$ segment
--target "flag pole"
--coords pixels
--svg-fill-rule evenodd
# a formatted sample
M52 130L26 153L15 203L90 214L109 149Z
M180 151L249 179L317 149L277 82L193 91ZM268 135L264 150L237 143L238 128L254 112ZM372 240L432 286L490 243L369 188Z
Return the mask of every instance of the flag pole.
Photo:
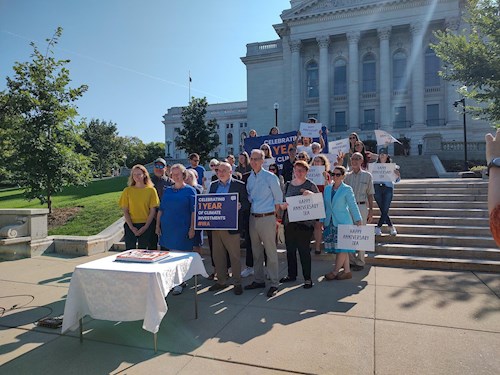
M188 91L188 103L190 103L191 99L191 84L192 80L191 77L190 72L189 70L188 86L189 90Z

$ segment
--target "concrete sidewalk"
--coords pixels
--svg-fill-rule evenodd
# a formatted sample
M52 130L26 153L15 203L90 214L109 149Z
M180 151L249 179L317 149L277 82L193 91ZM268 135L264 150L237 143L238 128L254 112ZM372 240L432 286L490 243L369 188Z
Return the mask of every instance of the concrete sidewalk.
M167 296L169 310L163 321L158 336L158 353L154 354L152 335L142 329L142 322L111 322L84 318L84 343L80 344L77 332L62 336L60 330L37 327L33 323L42 317L62 315L72 272L75 266L114 253L107 253L92 257L70 258L47 256L0 263L0 374L223 374L231 372L241 374L449 374L499 374L500 367L500 275L468 272L450 272L377 267L373 266L354 274L353 280L325 282L322 276L331 269L331 256L313 256L313 273L315 285L311 290L304 290L300 282L282 285L277 296L268 300L263 289L244 292L241 296L234 295L231 288L215 293L207 291L211 283L200 277L199 320L194 320L193 279L189 282L190 289L179 296ZM286 258L280 254L281 277L286 275ZM211 271L210 262L205 260L207 271ZM251 281L251 277L243 280L245 284Z

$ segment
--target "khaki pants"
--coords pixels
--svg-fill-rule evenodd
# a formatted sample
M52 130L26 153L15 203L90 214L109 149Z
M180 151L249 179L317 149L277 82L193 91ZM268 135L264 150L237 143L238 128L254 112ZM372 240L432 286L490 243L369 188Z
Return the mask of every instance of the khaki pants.
M365 251L358 251L355 253L349 253L349 263L352 265L364 266L365 264ZM366 204L367 203L360 205L358 205L362 220L363 225L367 225L368 208Z
M254 263L254 281L258 283L265 283L264 260L264 254L268 255L266 263L267 267L267 271L270 279L270 286L277 287L279 286L279 277L278 279L279 269L276 242L276 219L274 215L262 217L255 217L251 214L250 219L250 233Z
M215 265L215 269L219 284L226 284L227 278L227 257L226 253L229 254L232 270L234 285L241 285L241 269L240 238L240 234L231 234L226 230L214 230L212 233L212 240L213 258Z

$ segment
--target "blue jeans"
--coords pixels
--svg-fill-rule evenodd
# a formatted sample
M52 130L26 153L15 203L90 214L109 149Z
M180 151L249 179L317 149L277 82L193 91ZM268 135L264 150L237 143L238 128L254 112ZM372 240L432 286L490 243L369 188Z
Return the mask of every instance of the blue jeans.
M388 187L384 184L379 184L374 184L375 192L375 200L380 210L380 217L377 226L380 227L384 224L391 226L393 225L389 216L388 212L392 201L393 195L393 188Z

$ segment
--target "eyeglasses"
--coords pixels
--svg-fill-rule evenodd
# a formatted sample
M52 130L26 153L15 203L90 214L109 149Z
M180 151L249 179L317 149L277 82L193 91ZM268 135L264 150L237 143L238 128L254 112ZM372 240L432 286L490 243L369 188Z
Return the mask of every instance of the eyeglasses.
M299 155L298 154L297 159L305 159L305 156L301 155Z
M155 163L154 168L160 169L164 169L166 167L162 164L156 164Z
M264 160L262 158L251 158L249 159L255 161Z

